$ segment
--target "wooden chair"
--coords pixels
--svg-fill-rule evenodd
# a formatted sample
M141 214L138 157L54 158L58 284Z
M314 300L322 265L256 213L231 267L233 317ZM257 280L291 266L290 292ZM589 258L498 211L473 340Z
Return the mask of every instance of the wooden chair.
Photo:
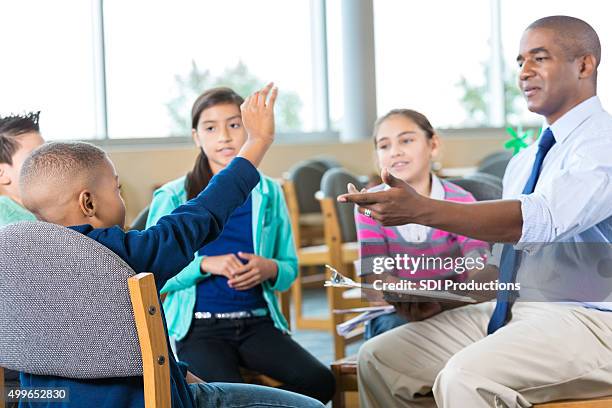
M329 251L326 245L302 246L302 235L303 229L300 220L300 212L294 183L290 180L284 179L282 185L284 194L288 209L292 226L292 230L298 258L299 272L298 277L291 288L291 296L295 310L295 327L299 329L311 329L326 330L329 326L329 320L317 318L305 318L303 312L302 301L303 285L312 282L319 282L321 285L325 278L325 274L314 274L306 277L302 273L304 268L315 267L319 267L329 262Z
M321 208L323 219L324 245L301 247L301 229L299 219L299 211L293 182L289 180L284 180L283 187L292 225L293 233L296 244L299 267L306 267L322 266L326 264L334 265L342 274L352 275L353 262L358 259L358 242L343 243L339 220L335 205L335 197L326 197L320 192L316 194ZM334 309L348 309L354 307L363 306L358 299L343 299L343 290L328 288L327 295L331 315L327 318L305 318L303 314L302 300L303 284L312 281L321 282L329 277L327 270L324 275L318 276L301 277L292 285L291 294L295 310L295 327L299 329L331 330L334 335L334 348L336 352L337 358L344 355L344 349L347 343L344 339L337 336L335 326L348 316L333 314ZM349 343L360 338L364 329L359 329L348 339Z
M343 243L336 210L336 203L335 198L318 196L324 217L325 242L328 249L328 256L327 263L333 266L342 274L346 276L353 276L353 262L359 258L359 246L357 242ZM336 360L344 357L346 352L346 346L362 338L364 332L363 327L356 329L345 338L337 334L336 326L354 315L345 313L335 313L333 312L365 306L361 298L345 298L346 289L327 287L327 298L331 313L328 327L332 332L334 339L334 352ZM331 277L330 272L326 271L327 280Z
M165 408L171 406L170 380L167 343L165 331L163 325L161 310L154 278L151 273L141 273L128 279L128 286L134 314L135 321L139 339L143 365L143 374L145 405L146 408Z
M334 375L336 382L336 388L334 396L332 400L332 408L345 408L346 404L345 397L345 392L354 392L358 391L357 372L357 355L354 355L335 361L331 365L331 369Z
M141 273L128 279L128 285L142 356L145 408L171 408L170 378L167 347L155 282L152 273ZM4 390L4 369L0 366L0 389ZM0 396L0 407L4 407L4 392Z

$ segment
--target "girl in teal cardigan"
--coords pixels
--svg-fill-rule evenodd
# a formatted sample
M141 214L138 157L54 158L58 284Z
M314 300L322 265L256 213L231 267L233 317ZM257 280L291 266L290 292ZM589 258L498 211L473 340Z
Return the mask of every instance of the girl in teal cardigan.
M287 209L280 186L267 176L260 174L260 181L244 204L233 213L219 238L198 251L193 262L164 286L160 292L168 294L163 305L170 335L177 339L177 352L179 359L189 364L191 372L208 382L243 382L239 369L243 367L270 376L283 383L282 388L310 396L326 404L334 393L334 379L330 371L289 336L287 323L280 310L275 292L288 290L297 275L297 259ZM148 216L147 227L156 224L159 219L187 201L205 187L212 176L224 168L235 156L246 139L240 112L241 97L229 88L214 88L204 93L196 100L192 109L192 136L200 151L193 170L185 176L166 184L155 192Z

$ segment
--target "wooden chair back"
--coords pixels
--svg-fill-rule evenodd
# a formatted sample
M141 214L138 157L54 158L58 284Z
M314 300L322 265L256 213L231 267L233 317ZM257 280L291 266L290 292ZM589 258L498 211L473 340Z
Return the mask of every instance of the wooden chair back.
M329 263L341 273L346 276L354 276L354 272L353 262L358 259L358 251L357 246L347 248L347 243L342 243L342 237L341 230L336 210L335 199L331 197L324 197L320 194L318 197L324 218L324 224L325 242L329 252ZM335 359L342 359L346 354L346 349L347 345L360 339L363 337L363 328L354 331L350 336L346 338L337 334L336 326L354 315L349 313L334 313L335 310L343 310L366 306L361 299L346 299L343 295L346 290L341 288L327 287L327 298L331 313L330 326L333 335ZM327 279L331 277L330 272L326 271Z
M161 308L153 275L149 273L140 273L128 279L128 287L133 308L135 321L139 339L142 356L145 408L170 408L171 404L169 358L166 337L162 319Z

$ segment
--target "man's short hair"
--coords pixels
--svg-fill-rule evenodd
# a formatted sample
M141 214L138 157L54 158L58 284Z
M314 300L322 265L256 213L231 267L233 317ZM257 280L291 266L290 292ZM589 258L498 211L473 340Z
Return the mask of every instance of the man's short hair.
M93 177L99 167L107 158L106 153L101 149L89 143L83 142L48 142L34 150L24 162L20 176L20 184L22 191L37 183L48 183L52 181L57 184L61 182L65 183L85 177Z
M19 145L17 137L23 134L33 132L39 132L39 119L40 111L36 112L32 112L20 115L12 115L0 117L0 163L13 164L12 158L18 149Z
M526 30L542 28L554 31L559 42L570 60L590 54L594 56L596 60L596 70L599 65L601 58L601 46L599 38L595 30L589 24L582 20L574 17L558 15L541 18L537 20L529 25Z

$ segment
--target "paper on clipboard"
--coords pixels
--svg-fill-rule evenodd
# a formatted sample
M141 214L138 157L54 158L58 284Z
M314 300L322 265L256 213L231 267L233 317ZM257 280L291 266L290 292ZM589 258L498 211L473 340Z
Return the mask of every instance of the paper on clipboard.
M408 295L429 298L439 300L453 301L465 303L477 303L476 300L468 296L459 295L446 291L439 291L421 290L417 289L411 290L405 289L407 290L385 290L385 292L391 293ZM374 285L365 283L359 283L349 278L344 276L331 266L326 264L325 266L332 272L330 280L325 281L324 285L325 287L356 288L363 290L370 290L378 292L382 292L380 290L375 288Z

